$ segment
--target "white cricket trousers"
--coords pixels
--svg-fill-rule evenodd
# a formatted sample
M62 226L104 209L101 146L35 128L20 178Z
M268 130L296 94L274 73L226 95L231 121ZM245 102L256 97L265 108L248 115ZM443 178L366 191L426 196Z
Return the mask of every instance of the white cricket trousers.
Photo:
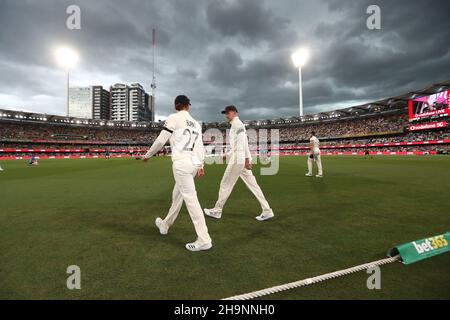
M271 209L266 199L251 170L246 170L244 164L229 163L220 184L219 195L218 200L214 208L222 210L232 191L239 177L242 179L250 191L252 192L259 202L263 211L270 211Z
M307 166L308 164L308 174L312 175L313 165L313 161L316 162L317 167L318 169L318 173L319 175L323 175L322 164L321 160L321 156L320 152L315 151L313 155L314 155L314 158L312 160L308 154Z
M175 184L172 195L172 205L164 221L168 227L172 226L177 218L182 206L184 200L198 237L197 241L201 242L202 244L211 243L212 241L210 237L203 212L197 197L197 194L194 179L198 171L198 167L194 166L190 158L178 160L173 163L173 173L175 180Z

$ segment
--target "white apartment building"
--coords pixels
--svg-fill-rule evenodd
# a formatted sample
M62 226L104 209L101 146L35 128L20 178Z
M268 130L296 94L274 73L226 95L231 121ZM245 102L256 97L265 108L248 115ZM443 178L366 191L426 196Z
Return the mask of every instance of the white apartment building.
M134 83L128 86L124 84L116 84L110 87L111 97L111 120L122 121L152 121L154 117L151 108L151 97L147 94L142 86L138 83Z
M110 104L109 92L101 86L89 86L87 87L73 87L69 89L69 117L83 118L88 119L102 119L109 120Z

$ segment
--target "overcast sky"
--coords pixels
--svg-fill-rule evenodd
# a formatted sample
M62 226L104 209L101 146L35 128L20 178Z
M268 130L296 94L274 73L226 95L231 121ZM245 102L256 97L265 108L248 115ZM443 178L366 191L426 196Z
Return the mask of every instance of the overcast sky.
M278 0L274 1L254 0L105 0L0 0L0 108L64 114L65 106L65 74L57 67L53 54L54 48L62 44L77 48L82 59L73 73L71 85L78 86L99 84L109 88L110 84L140 82L149 92L151 79L151 31L154 26L157 30L158 45L157 86L157 118L162 118L173 112L173 98L180 93L191 97L194 115L200 120L211 121L222 119L218 111L225 105L234 104L239 108L243 119L258 119L294 116L298 115L298 75L290 60L291 52L301 46L309 46L312 56L310 62L304 70L304 91L305 113L311 113L350 106L411 91L450 78L450 6L447 0ZM372 4L380 5L382 30L369 31L366 26L366 8ZM73 3L81 8L81 30L67 30L66 25L66 8Z

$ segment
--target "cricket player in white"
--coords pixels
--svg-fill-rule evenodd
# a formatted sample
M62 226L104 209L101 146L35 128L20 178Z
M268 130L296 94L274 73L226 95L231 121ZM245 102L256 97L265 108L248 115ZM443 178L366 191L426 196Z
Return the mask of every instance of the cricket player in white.
M213 209L204 209L205 215L218 219L222 217L222 210L234 187L239 177L241 178L249 189L255 196L260 203L263 212L256 218L259 222L274 218L274 214L267 201L252 172L252 157L250 152L246 130L244 125L238 116L238 112L235 106L229 106L221 113L226 115L227 119L231 125L229 140L230 147L229 162L221 182L218 199Z
M322 165L321 160L320 143L319 139L315 136L315 132L312 132L312 134L310 140L310 153L308 157L307 163L308 167L308 172L306 175L307 177L311 177L313 176L312 172L313 168L313 160L316 164L318 169L318 175L316 175L316 177L321 178L323 177Z
M205 157L202 136L202 129L199 123L194 120L189 113L190 105L190 100L185 96L178 96L175 100L175 107L178 112L169 116L165 123L164 128L154 143L144 157L144 161L147 161L160 150L161 150L169 139L172 151L173 173L175 180L175 184L172 196L172 205L165 219L157 218L155 223L162 235L166 235L178 216L184 200L197 234L197 240L193 243L186 244L186 248L191 251L196 251L209 250L212 246L212 241L209 235L202 209L198 200L194 179L195 176L200 177L204 176L203 162Z

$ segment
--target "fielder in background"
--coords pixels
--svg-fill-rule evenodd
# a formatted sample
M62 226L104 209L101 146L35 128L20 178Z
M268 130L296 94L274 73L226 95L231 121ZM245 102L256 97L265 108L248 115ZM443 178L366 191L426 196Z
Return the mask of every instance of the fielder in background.
M31 166L38 166L38 164L39 164L37 159L36 156L33 155L31 159L29 160L28 164Z
M252 172L252 157L250 152L246 130L244 125L238 116L238 109L234 106L229 106L221 113L226 115L226 119L231 125L229 140L230 147L229 156L229 162L221 182L218 199L213 209L204 209L205 215L218 219L222 217L222 210L240 176L248 188L255 196L260 203L263 212L255 218L259 221L264 221L274 218L274 214L255 178Z
M310 153L307 160L308 172L306 175L308 177L312 177L313 175L312 171L313 169L313 160L316 164L318 169L318 175L315 176L318 178L322 178L323 176L320 147L320 142L316 135L314 131L311 133L310 144Z
M160 151L169 139L172 151L173 173L175 180L175 184L172 195L172 205L165 219L157 218L155 223L161 234L166 235L178 216L184 200L197 234L197 239L195 242L186 244L186 248L191 251L196 251L209 250L212 246L212 241L209 235L202 209L198 200L195 186L194 177L204 177L204 171L203 164L205 155L202 137L202 129L199 123L193 119L189 113L191 104L189 98L185 96L178 96L175 100L175 107L177 113L170 115L167 120L162 131L152 146L143 158L145 162Z

